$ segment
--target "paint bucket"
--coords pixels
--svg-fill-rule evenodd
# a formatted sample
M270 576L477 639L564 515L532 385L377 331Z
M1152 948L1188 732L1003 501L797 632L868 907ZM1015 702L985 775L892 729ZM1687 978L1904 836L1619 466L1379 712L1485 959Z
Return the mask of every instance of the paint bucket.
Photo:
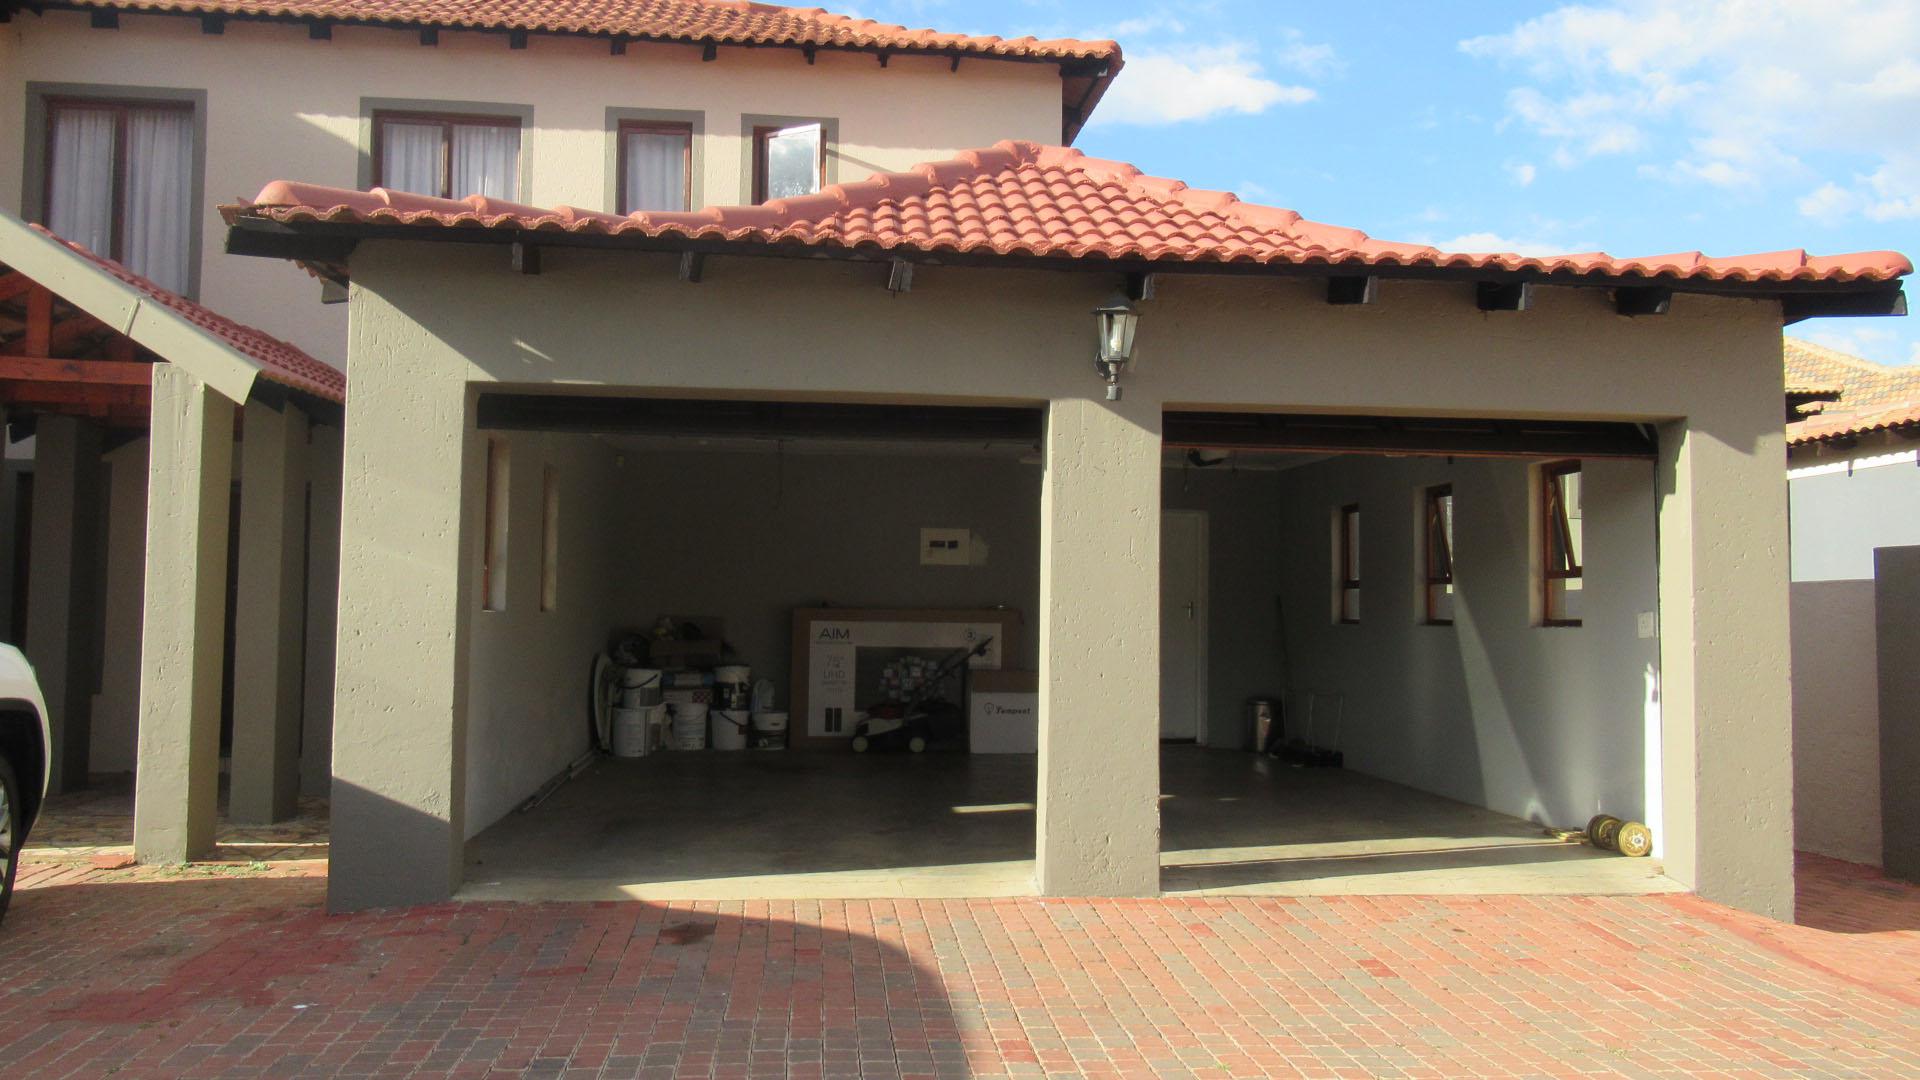
M784 712L767 710L756 712L752 716L752 732L750 744L754 749L773 750L785 749L787 742L788 714Z
M747 747L750 715L747 711L721 709L710 712L712 735L712 748L717 751L742 750Z
M657 723L659 707L651 708L621 708L613 710L612 718L611 748L615 757L634 758L646 755L653 747L652 734Z
M775 704L775 686L771 679L761 678L753 683L751 698L751 711L756 714L773 712Z
M716 698L720 708L728 710L746 710L750 708L751 683L751 672L749 667L742 665L722 665L714 669Z
M621 670L621 687L625 689L637 689L649 687L658 690L662 685L662 672L658 669L632 667Z
M619 704L622 709L642 709L660 705L662 701L662 691L658 685L619 690Z
M708 706L704 704L689 703L681 704L677 703L669 706L672 716L672 748L676 750L700 750L706 748Z

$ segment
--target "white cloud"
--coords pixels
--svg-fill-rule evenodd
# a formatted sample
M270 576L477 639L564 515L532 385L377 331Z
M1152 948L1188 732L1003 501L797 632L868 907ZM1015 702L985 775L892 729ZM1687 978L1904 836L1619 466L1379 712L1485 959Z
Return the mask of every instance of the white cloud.
M1277 62L1282 67L1309 77L1321 76L1339 70L1343 65L1331 44L1307 42L1300 31L1288 28L1282 32L1282 42L1276 53Z
M1247 48L1240 45L1195 46L1129 56L1123 70L1106 95L1093 122L1157 125L1207 119L1225 113L1257 114L1279 104L1300 104L1314 100L1318 94L1310 87L1282 84L1266 76Z
M1534 257L1566 254L1570 252L1567 245L1550 242L1540 238L1522 237L1509 237L1489 231L1468 233L1431 243L1432 246L1449 253L1481 254L1490 253L1510 253Z
M1531 163L1509 164L1507 170L1514 183L1520 187L1526 187L1531 185L1537 177L1537 167Z
M1566 6L1520 23L1506 33L1465 40L1460 47L1470 55L1510 64L1531 78L1508 94L1509 119L1554 143L1553 160L1564 167L1605 155L1644 154L1677 133L1687 149L1642 168L1645 175L1733 190L1796 184L1810 193L1801 200L1803 213L1835 220L1854 214L1881 221L1920 216L1920 154L1911 131L1920 106L1920 6L1876 0L1704 0L1612 0ZM1802 159L1816 151L1868 166L1852 176L1819 176Z

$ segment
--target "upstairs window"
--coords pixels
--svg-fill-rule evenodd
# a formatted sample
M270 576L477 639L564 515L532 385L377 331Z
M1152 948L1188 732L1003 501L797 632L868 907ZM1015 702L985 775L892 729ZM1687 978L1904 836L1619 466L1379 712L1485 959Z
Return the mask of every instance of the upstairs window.
M1358 504L1350 504L1341 508L1336 518L1335 537L1337 556L1336 595L1336 620L1344 624L1357 624L1360 620L1360 508Z
M816 123L786 127L757 127L753 129L754 199L757 203L815 193L825 185L825 142L823 125Z
M190 103L112 101L99 99L56 99L48 101L45 225L60 236L116 260L169 290L189 293L192 279L192 225L198 196L193 189L195 152L194 110Z
M456 199L476 194L503 200L518 200L521 128L518 117L478 116L382 111L374 113L373 182L376 186L419 194Z
M1542 468L1539 498L1543 558L1542 591L1542 624L1550 626L1580 626L1583 578L1583 548L1581 498L1581 470L1578 462L1566 462Z
M616 212L624 214L640 211L683 211L691 209L691 165L693 132L691 124L644 121L622 121L619 127L618 176L619 199Z
M1424 592L1424 622L1429 625L1451 625L1453 621L1454 587L1453 556L1453 495L1450 484L1427 488L1424 494L1424 541L1423 564Z

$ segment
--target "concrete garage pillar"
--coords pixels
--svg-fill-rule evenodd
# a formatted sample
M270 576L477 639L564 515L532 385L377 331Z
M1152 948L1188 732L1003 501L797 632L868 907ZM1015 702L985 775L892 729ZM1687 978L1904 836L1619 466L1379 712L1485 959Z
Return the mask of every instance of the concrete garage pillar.
M207 854L214 842L217 806L234 405L180 368L159 363L153 370L149 486L134 832L135 856L141 862L179 863Z
M1756 378L1746 400L1732 391L1717 414L1663 425L1659 434L1659 573L1664 819L1661 857L1669 874L1708 899L1789 921L1793 910L1792 749L1784 435L1779 423L1778 392ZM1767 366L1777 368L1777 335L1764 342Z
M51 789L60 793L85 787L89 769L91 699L94 688L95 637L102 503L99 429L87 421L65 416L42 416L37 426L29 562L25 653L35 668L47 706L51 732Z
M303 702L301 713L300 794L325 798L331 785L331 747L337 593L339 562L341 480L341 428L316 424L309 428L306 635Z
M1920 881L1920 787L1914 780L1920 773L1920 665L1914 661L1920 654L1920 545L1875 550L1875 617L1877 644L1883 864L1889 875L1909 881Z
M241 473L234 632L233 721L228 816L237 823L262 824L285 819L294 813L299 783L304 573L306 417L291 404L279 410L255 400L246 404L241 442Z
M476 500L466 495L467 476L479 476L479 441L471 433L465 384L432 381L415 367L372 350L366 362L355 352L354 404L347 412L342 474L351 477L342 502L333 745L329 906L333 911L434 902L448 898L459 885L464 842L467 669L466 652L471 618Z
M1159 551L1161 539L1161 404L1130 386L1124 401L1057 400L1049 408L1042 500L1040 595L1040 720L1036 846L1038 891L1052 896L1155 896L1160 892L1159 745Z

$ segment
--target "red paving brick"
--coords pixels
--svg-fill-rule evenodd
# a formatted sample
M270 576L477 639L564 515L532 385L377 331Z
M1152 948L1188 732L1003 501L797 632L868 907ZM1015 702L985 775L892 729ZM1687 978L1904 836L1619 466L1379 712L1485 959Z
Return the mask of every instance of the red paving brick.
M0 1056L6 1076L211 1077L215 1076L1094 1077L1916 1076L1920 1067L1920 892L1859 868L1811 858L1802 861L1802 926L1785 926L1685 897L1210 898L1155 901L894 901L779 903L455 904L344 916L325 915L319 864L221 868L203 874L33 865L0 937Z

